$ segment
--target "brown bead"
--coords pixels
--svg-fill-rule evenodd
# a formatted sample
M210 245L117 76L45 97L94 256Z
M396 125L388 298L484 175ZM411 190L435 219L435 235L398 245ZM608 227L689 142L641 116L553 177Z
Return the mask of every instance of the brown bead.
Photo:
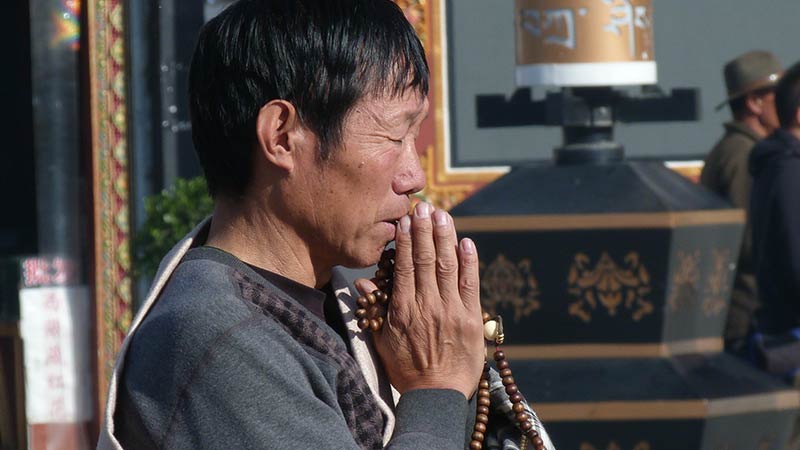
M530 439L533 440L538 437L539 437L539 433L533 428L532 428L526 432L526 436Z
M370 321L368 319L364 318L360 319L359 318L358 324L357 322L359 328L362 330L363 330L367 329L370 325Z
M377 299L373 293L367 293L365 297L370 305L374 305L375 304Z
M531 419L530 418L529 414L526 412L521 412L515 415L516 420L521 423L524 422L526 422Z
M496 352L495 350L494 357L495 361L498 361L505 360L505 355L503 351L501 350L497 350Z
M526 410L523 404L521 403L515 403L512 405L512 409L514 413L520 413Z
M386 289L388 285L388 281L385 279L378 279L375 283L378 288L382 290L384 290Z
M511 376L512 374L510 368L506 368L501 370L500 369L499 374L502 378L503 377Z
M378 269L380 270L376 271L375 276L377 278L384 279L389 277L390 273L388 270L384 269Z
M507 394L512 395L516 393L518 393L519 390L516 384L510 384L505 387L505 390Z
M384 303L388 300L388 297L383 291L377 290L373 292L373 293L379 302Z
M539 450L544 448L544 443L540 436L536 436L535 438L531 439L532 445L533 443L535 450Z
M489 398L487 397L479 397L477 401L478 405L481 406L490 406L491 402Z
M507 360L501 360L496 363L498 370L502 370L507 369L509 368L509 364Z
M369 304L365 296L359 296L357 300L357 303L359 307L366 308Z
M478 406L477 409L477 414L481 414L488 415L489 413L489 408L486 406Z
M357 308L355 311L355 317L360 319L366 317L367 313L367 311L363 308Z
M395 249L388 249L383 252L382 257L386 258L387 259L394 259L396 254L396 253Z
M476 422L474 426L474 430L483 433L487 432L486 431L486 424L478 422Z
M523 398L523 397L518 391L517 393L511 394L510 395L509 399L510 399L512 403L518 403L522 402Z
M482 312L482 319L484 323L490 320L491 320L491 316L486 312Z
M367 312L367 316L370 318L374 318L380 315L380 310L378 306L377 305L373 305L368 308Z
M378 268L381 269L389 269L393 267L391 260L382 258L379 262L378 264Z
M375 319L378 323L379 324L379 328L382 327L382 326L384 322L384 318L382 317L377 317L379 318Z
M530 429L532 428L532 424L530 422L526 421L519 424L519 428L524 432L526 432Z
M488 381L483 379L479 382L479 388L482 389L489 389L490 385Z
M490 392L488 388L480 388L478 392L478 396L481 397L489 398L490 396Z
M472 435L472 439L476 441L482 442L484 439L484 435L483 433L478 431L474 431Z
M476 414L476 422L478 422L486 424L488 423L488 415L486 414L478 413L480 414Z
M377 332L381 327L381 324L375 319L373 319L369 321L369 325L371 329L373 332Z
M482 450L482 443L474 440L470 442L470 450Z
M514 384L515 381L513 377L511 376L507 376L502 379L502 381L503 385L507 386L513 384Z

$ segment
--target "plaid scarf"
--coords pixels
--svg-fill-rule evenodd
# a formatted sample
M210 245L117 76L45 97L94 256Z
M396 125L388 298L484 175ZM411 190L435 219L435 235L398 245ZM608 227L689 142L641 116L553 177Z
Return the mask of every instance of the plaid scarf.
M357 443L364 449L381 449L384 424L384 417L376 403L360 369L343 344L315 322L311 317L311 313L295 302L284 297L279 293L269 289L236 270L231 269L231 274L238 287L242 298L254 304L268 317L276 321L300 344L328 357L340 369L336 387L338 403L350 430Z

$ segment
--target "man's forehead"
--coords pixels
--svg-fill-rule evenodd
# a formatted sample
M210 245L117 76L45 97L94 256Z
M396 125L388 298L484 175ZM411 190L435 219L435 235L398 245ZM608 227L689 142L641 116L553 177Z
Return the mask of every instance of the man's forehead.
M415 121L422 116L427 114L428 106L428 102L427 97L415 91L406 91L403 95L399 96L384 95L380 96L368 96L361 100L356 107L356 111L363 111L371 116L379 122L386 121L394 122L399 121L411 122Z

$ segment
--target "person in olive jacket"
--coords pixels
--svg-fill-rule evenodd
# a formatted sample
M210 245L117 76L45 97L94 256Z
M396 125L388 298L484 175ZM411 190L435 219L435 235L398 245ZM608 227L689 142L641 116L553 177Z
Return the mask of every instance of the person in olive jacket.
M727 200L736 208L748 209L752 182L748 169L748 158L754 145L773 131L779 126L774 103L774 89L783 70L778 60L772 53L758 50L744 53L726 64L723 71L728 95L726 100L716 108L721 109L727 102L731 109L733 120L724 124L726 132L706 157L700 181L703 185ZM752 329L752 319L759 306L758 293L752 256L752 236L748 220L744 232L725 331L726 349L740 353L744 348L746 337Z

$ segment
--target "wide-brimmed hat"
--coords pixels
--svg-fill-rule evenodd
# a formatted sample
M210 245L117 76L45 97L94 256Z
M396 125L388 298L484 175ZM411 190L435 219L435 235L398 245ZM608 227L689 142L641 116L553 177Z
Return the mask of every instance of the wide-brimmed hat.
M741 55L726 64L723 71L728 95L726 99L716 107L717 111L730 101L757 90L770 87L775 87L783 71L780 63L775 55L770 52L761 50L754 50Z

